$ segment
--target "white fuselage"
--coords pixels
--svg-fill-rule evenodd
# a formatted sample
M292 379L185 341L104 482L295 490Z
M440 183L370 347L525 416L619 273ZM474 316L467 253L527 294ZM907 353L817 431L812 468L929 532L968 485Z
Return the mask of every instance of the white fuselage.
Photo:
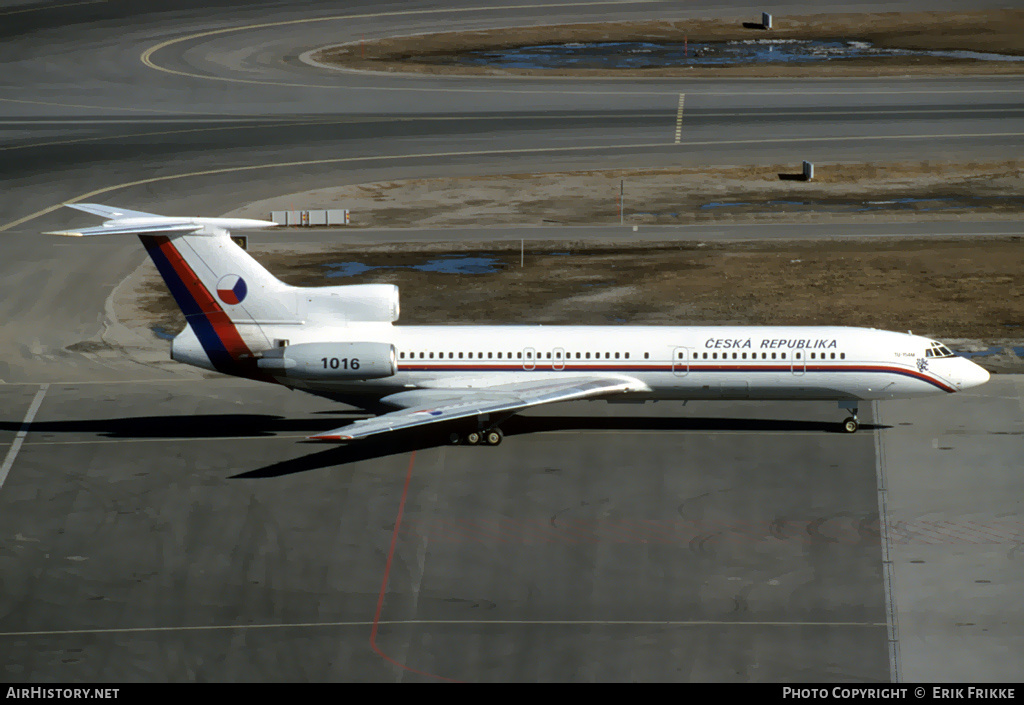
M403 326L384 323L365 323L327 329L288 325L267 333L268 337L287 339L289 344L333 341L390 343L396 347L396 375L367 381L279 380L288 386L323 394L380 396L419 387L479 387L551 376L617 375L639 382L626 399L787 399L872 400L955 392L987 381L989 373L962 357L926 357L929 338L872 329L837 327L503 326Z

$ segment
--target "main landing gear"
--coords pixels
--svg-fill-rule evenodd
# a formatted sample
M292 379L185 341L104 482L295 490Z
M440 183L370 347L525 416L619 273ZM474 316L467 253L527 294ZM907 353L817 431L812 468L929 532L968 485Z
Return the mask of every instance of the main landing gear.
M503 434L499 428L492 428L491 429L472 431L465 433L457 433L453 432L450 436L450 442L454 445L481 445L496 446L500 444L503 438Z
M858 414L858 405L856 401L839 401L838 406L851 412L852 415L846 418L842 423L842 430L847 433L854 433L859 429Z

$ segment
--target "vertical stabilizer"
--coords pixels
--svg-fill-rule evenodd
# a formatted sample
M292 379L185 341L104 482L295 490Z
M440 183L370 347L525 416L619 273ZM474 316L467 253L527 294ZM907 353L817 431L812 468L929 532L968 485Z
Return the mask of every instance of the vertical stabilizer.
M198 342L209 359L211 368L224 373L250 377L267 378L255 365L254 353L272 347L272 342L264 332L263 326L297 323L292 288L277 279L230 239L227 231L206 227L200 234L139 234L140 239L186 318L190 332L176 347L182 351L186 350L185 344ZM194 358L200 353L192 350L187 356Z
M299 324L293 288L279 281L229 238L229 230L272 227L274 222L236 218L170 217L98 204L66 204L72 207L109 219L100 226L71 231L60 231L52 234L82 237L101 235L137 234L183 313L189 326L172 343L172 356L185 362L229 374L274 380L257 369L254 353L270 348L272 344L263 331L263 326Z

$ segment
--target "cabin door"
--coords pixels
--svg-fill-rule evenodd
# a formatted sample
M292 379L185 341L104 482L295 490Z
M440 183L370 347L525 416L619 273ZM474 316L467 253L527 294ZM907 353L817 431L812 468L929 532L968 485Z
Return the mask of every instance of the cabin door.
M533 370L535 367L535 352L534 348L528 348L523 349L522 355L523 369L526 370Z
M565 352L563 348L558 347L553 350L552 369L555 370L564 370L564 364Z
M689 371L689 364L690 352L689 348L683 347L675 347L672 353L672 372L677 376L686 376Z
M792 353L791 368L793 375L803 375L806 370L806 353L802 350L797 350Z

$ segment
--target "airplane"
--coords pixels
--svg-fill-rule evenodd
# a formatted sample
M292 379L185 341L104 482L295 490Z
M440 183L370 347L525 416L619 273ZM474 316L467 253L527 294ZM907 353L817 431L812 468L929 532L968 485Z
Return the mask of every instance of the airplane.
M171 359L207 370L282 385L369 410L378 415L308 438L317 441L345 443L411 428L438 424L453 429L446 439L453 443L496 446L502 441L501 423L522 410L541 405L583 399L630 403L657 400L827 400L850 412L840 429L850 434L858 431L858 402L953 393L985 383L989 372L936 341L908 333L840 326L692 326L394 325L399 317L399 287L385 283L295 288L278 280L230 238L230 231L272 227L275 222L233 218L168 217L96 204L64 204L107 219L101 226L46 234L77 236L137 234L185 316L188 325L171 341Z

